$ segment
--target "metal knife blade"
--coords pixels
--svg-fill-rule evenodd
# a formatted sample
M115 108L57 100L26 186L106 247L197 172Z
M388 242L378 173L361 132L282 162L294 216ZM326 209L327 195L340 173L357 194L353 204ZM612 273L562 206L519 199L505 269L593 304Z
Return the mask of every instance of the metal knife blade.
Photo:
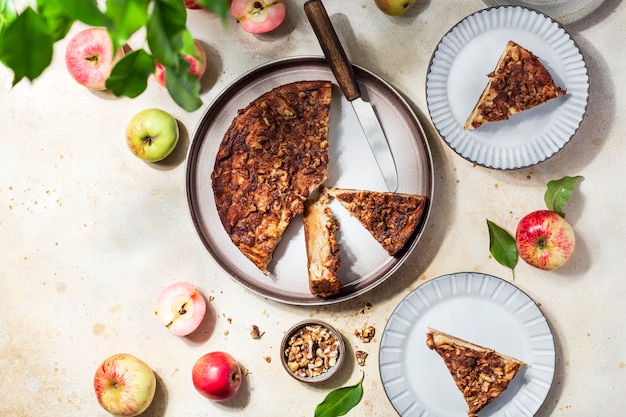
M330 67L344 95L351 103L367 139L375 159L388 188L392 193L398 190L398 180L396 166L388 142L372 105L362 99L360 90L352 67L339 40L321 0L308 0L304 6L305 12L310 22Z

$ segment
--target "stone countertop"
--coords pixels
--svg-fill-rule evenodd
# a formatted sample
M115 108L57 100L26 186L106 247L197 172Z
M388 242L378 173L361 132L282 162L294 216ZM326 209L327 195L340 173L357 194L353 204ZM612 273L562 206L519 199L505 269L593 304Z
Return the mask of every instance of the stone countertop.
M288 0L288 20L274 33L257 37L244 32L233 21L228 31L207 11L189 11L189 28L205 47L210 61L203 83L203 108L187 114L151 78L146 92L134 100L89 91L71 80L62 58L67 39L56 44L53 63L36 82L22 81L11 89L12 73L0 66L0 164L1 304L4 312L0 320L0 373L4 382L0 414L6 416L105 416L91 388L95 370L105 357L118 352L134 353L152 366L158 378L157 396L145 416L162 417L189 415L311 415L330 389L354 383L365 373L363 400L349 415L391 416L396 414L383 389L378 370L379 338L392 311L407 294L431 278L458 271L475 271L510 279L510 272L489 256L486 217L511 230L525 213L542 207L546 182L567 175L583 175L566 210L578 237L574 258L557 271L545 272L518 263L515 284L537 302L552 328L556 344L556 372L552 388L537 416L613 416L624 415L626 371L626 278L624 207L625 115L626 56L620 46L626 38L625 5L621 0L608 0L591 16L565 26L586 58L590 77L590 96L585 120L569 144L553 158L530 168L501 172L473 165L454 153L438 136L428 117L424 85L428 60L441 37L462 18L486 6L482 1L419 1L405 17L389 17L379 12L372 0L324 3L351 60L387 80L411 103L426 131L434 160L435 194L431 217L416 250L390 280L350 301L321 307L298 307L267 300L242 287L224 272L201 244L190 218L185 191L185 161L192 134L205 109L225 87L243 73L273 59L297 55L322 55L302 8L303 1ZM352 348L370 352L364 367L351 366L326 385L315 387L293 381L281 367L279 344L285 330L308 316L325 320L339 328ZM159 107L177 117L183 133L175 153L159 164L138 161L127 149L123 132L132 115L147 107ZM192 281L210 299L208 324L188 338L177 338L159 325L153 314L155 298L163 287L175 281ZM228 350L249 372L237 397L225 403L211 403L194 391L189 372L196 359L210 350ZM379 331L371 343L363 344L351 334L367 322ZM254 323L265 333L261 339L251 340L249 330ZM76 23L70 35L82 28Z

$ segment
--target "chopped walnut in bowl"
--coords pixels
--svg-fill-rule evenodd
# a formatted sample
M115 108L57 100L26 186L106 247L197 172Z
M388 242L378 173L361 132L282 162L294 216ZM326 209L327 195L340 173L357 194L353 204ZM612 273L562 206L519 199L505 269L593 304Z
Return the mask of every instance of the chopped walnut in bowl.
M288 373L295 379L309 383L316 383L326 381L336 374L344 361L345 347L343 338L339 332L327 323L317 320L307 320L297 324L286 332L281 344L281 360Z

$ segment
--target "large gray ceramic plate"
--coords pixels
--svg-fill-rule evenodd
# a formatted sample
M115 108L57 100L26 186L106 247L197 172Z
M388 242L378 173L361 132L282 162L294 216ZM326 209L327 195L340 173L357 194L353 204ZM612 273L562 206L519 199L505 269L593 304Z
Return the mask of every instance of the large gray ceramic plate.
M579 128L585 114L588 100L589 84L587 69L583 56L572 38L558 23L541 13L523 7L503 6L483 10L472 14L458 23L443 37L432 56L427 75L426 92L428 109L434 124L444 141L463 158L482 166L497 169L518 169L534 165L553 156L567 144ZM463 126L488 81L487 75L494 69L503 50L510 39L536 54L549 71L558 86L567 89L567 94L531 109L514 115L508 120L484 125L474 130L464 130Z
M335 201L330 205L340 224L339 238L341 262L339 273L344 288L333 298L317 298L309 292L306 254L301 216L295 217L276 250L267 276L257 269L234 245L226 233L217 214L211 181L216 154L226 131L239 110L264 93L279 85L301 80L323 79L333 81L333 96L331 105L329 135L330 157L327 185L371 190L386 191L385 184L351 106L334 83L334 77L325 60L319 57L296 57L271 62L254 69L237 79L218 96L204 113L194 133L187 161L187 196L193 222L204 245L225 271L241 284L262 296L285 303L300 305L317 305L334 303L354 297L371 289L391 276L416 246L429 216L433 192L433 174L431 154L424 132L415 114L408 104L389 84L365 69L355 66L355 71L364 97L374 105L393 152L399 177L399 192L425 195L428 200L421 225L401 253L393 257L389 256L372 236Z
M552 385L555 369L555 347L553 335L545 317L533 300L511 283L490 275L478 273L457 273L434 278L421 285L400 302L390 317L382 334L379 356L380 375L385 391L398 414L404 417L459 417L467 414L467 405L442 359L426 346L426 333L430 327L492 349L527 363L511 382L505 392L480 412L480 417L533 417L543 403Z

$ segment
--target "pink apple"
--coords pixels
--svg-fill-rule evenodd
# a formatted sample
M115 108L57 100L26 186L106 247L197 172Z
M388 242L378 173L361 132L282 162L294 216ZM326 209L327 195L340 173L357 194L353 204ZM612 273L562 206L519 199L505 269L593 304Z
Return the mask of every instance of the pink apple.
M198 291L194 285L188 282L179 282L166 287L159 295L155 312L157 319L175 335L180 336L185 336L190 334L198 328L204 318L206 311L206 301L202 294Z
M75 35L69 42L66 48L65 57L66 66L70 74L77 82L86 87L93 90L106 90L105 84L114 66L124 55L124 49L120 48L114 53L113 48L113 44L107 30L103 28L89 28L83 30Z
M185 7L188 9L202 9L202 6L197 3L196 1L192 0L184 0Z
M137 416L146 410L152 402L156 388L156 377L150 367L145 362L130 354L122 353L110 356L97 368L94 378L94 388L98 402L106 411L115 416Z
M530 265L545 270L553 270L565 264L575 249L575 236L572 227L564 218L554 211L546 210L538 210L525 216L519 221L516 232L515 241L519 256Z
M276 29L284 20L286 16L286 7L282 0L233 0L231 4L231 15L236 18L244 29L248 32L255 34L262 34Z
M194 50L195 56L191 56L186 54L182 55L190 64L189 72L190 72L199 79L201 79L207 67L207 59L205 51L199 42L195 39L194 44ZM156 61L154 76L159 84L164 87L166 86L165 75L165 67L160 63Z
M199 393L212 400L217 401L222 401L231 398L239 390L242 380L241 368L237 362L229 353L217 351L208 353L197 360L194 365L192 371L192 377L194 386Z

